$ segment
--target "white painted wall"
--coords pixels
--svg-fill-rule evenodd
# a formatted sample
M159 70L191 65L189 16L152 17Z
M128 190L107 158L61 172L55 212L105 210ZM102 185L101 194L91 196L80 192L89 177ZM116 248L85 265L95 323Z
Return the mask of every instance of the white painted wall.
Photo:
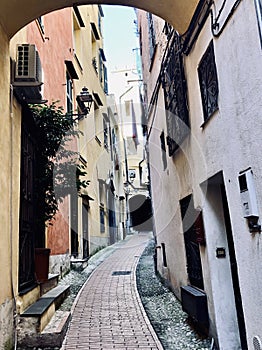
M262 81L261 48L254 2L242 1L219 38L214 38L211 32L209 16L190 54L184 57L187 82L191 129L192 133L183 144L182 150L176 152L174 157L168 159L167 170L163 171L159 136L162 130L166 131L166 125L162 93L158 97L158 107L149 120L149 143L153 204L155 211L155 228L158 244L165 242L170 280L175 293L179 296L179 286L187 283L187 279L183 237L178 201L193 192L195 207L202 208L207 238L207 247L201 247L201 252L205 289L208 296L211 335L217 338L222 350L239 349L239 344L229 264L229 260L218 260L215 255L216 245L227 245L219 194L211 189L201 188L200 184L220 171L223 171L235 247L247 335L248 347L253 350L253 337L257 334L262 340L261 298L262 282L261 273L262 267L261 234L250 234L247 223L242 214L238 181L239 172L249 167L253 169L259 209L262 216L262 158L260 154L262 129L261 118L262 103L261 94ZM211 40L213 40L219 85L219 109L202 129L203 120L202 105L197 70L199 63ZM142 31L143 73L148 92L148 101L152 95L160 67L162 51L157 49L151 72L149 73L147 25L145 14L139 10L139 27ZM158 248L158 270L162 271L162 256ZM228 2L220 21L225 19L230 7ZM163 37L158 31L157 41L162 43ZM155 18L158 29L163 21ZM216 1L217 11L220 7L223 1Z

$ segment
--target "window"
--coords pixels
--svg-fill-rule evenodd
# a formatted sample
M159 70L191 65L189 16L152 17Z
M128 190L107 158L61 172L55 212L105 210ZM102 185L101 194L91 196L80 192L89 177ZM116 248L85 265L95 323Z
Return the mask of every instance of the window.
M148 24L149 32L149 41L150 59L152 60L154 56L156 45L155 29L154 26L153 15L151 13L147 13Z
M94 115L95 133L95 138L99 145L101 146L102 142L101 141L102 123L100 110L99 107L95 101L94 102Z
M103 116L103 121L104 137L104 148L108 150L109 148L109 141L108 134L109 124L107 116L104 113Z
M100 5L98 5L98 27L101 34L102 34L102 17L104 17L104 12L103 14L102 6Z
M163 131L160 136L161 150L162 156L163 170L166 170L167 166L167 160L166 151L165 140L165 136L164 131Z
M214 52L213 42L212 40L202 58L198 68L199 81L201 93L204 121L207 121L218 108L218 95L219 91L218 86L218 82L216 66Z
M103 233L105 232L105 216L104 207L102 206L100 206L100 232Z
M41 16L42 17L38 17L37 20L42 33L43 34L44 34L44 30L43 17Z
M257 15L258 24L260 37L261 47L262 45L262 0L255 0L256 11Z
M73 31L74 49L74 53L78 63L81 67L80 61L82 60L82 52L81 33L81 28L77 18L75 14L74 13L73 20Z
M166 254L165 243L161 243L162 254L163 266L166 267L167 267L167 261Z
M126 102L125 100L125 112L126 116L130 116L131 114L131 100L127 100Z
M167 143L169 152L169 156L172 156L179 147L190 131L189 124L189 115L187 105L187 89L184 71L183 60L181 46L181 37L175 32L170 48L167 52L162 68L162 85L164 92L166 114L167 130Z
M104 64L104 90L105 94L108 94L108 77L107 72L107 68Z
M72 100L73 92L72 93L73 88L72 81L68 73L66 73L66 89L67 107L67 113L72 113L73 111L73 98Z

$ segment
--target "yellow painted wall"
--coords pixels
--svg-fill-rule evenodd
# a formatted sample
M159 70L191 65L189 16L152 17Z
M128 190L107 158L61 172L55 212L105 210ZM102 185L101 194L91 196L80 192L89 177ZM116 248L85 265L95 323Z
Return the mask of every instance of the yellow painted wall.
M99 48L103 48L103 43L102 34L99 30L98 19L99 11L97 5L79 6L79 11L86 27L79 27L76 16L72 10L74 27L75 47L75 56L74 64L80 80L74 80L75 95L79 94L84 86L87 87L89 92L94 96L94 93L98 94L103 104L95 110L93 102L91 110L87 117L79 121L79 127L83 134L79 140L79 150L81 155L87 162L87 179L92 180L86 191L87 194L95 200L90 202L89 217L90 250L92 251L94 246L107 244L108 240L108 230L107 226L104 233L100 233L100 210L99 187L98 178L102 179L106 181L111 164L110 161L110 154L104 149L103 120L102 112L107 112L106 101L106 96L103 89L103 84L101 84L99 77L92 63L93 56L97 58L97 66L99 63ZM91 29L91 21L96 26L100 39L96 40L95 39ZM79 204L79 216L81 219L81 207ZM105 212L106 214L106 197L104 197ZM81 222L79 222L80 233L79 238L81 237ZM79 29L76 29L78 25Z
M12 335L13 315L11 311L13 307L13 296L18 294L18 264L19 220L20 168L20 157L21 113L20 106L14 97L10 88L10 56L14 51L15 43L15 39L13 39L9 49L9 43L1 27L0 28L0 44L1 48L0 57L0 69L1 73L0 90L0 116L1 120L0 137L0 162L1 166L0 179L1 198L0 205L0 221L1 225L0 244L1 249L0 258L0 277L3 282L0 289L0 310L2 322L1 326L0 347L7 344Z
M10 255L11 251L10 238L10 224L11 220L10 213L11 188L10 183L11 179L9 175L11 168L11 149L10 145L11 135L11 119L9 105L9 100L10 96L9 89L9 76L10 70L9 59L8 40L0 26L0 44L1 48L0 55L0 68L1 72L0 89L0 101L1 99L0 110L1 125L0 132L0 162L1 166L0 179L1 199L0 204L0 220L1 226L0 245L1 249L0 260L0 272L1 280L6 282L1 284L0 293L0 303L3 303L6 299L11 297L10 264Z

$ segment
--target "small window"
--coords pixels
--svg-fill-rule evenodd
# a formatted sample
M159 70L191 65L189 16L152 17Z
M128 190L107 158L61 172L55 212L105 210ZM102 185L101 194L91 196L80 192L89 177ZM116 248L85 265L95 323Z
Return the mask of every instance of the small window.
M43 17L41 16L42 17L38 17L37 19L40 29L43 35L45 31L44 30Z
M257 15L258 24L260 37L261 47L262 45L262 0L255 0L256 11Z
M125 101L125 112L126 116L130 116L131 114L131 101L129 100L127 101Z
M68 73L66 73L66 87L67 105L67 113L72 113L73 109L73 98L72 100L73 92L73 88L72 81Z
M104 114L103 115L103 121L104 137L104 148L108 150L109 148L109 123L106 115L106 118Z
M161 243L162 253L163 266L166 267L167 267L167 261L166 254L165 243Z
M153 15L151 13L147 13L148 24L149 36L149 45L150 55L150 59L153 60L155 52L156 44L155 28L154 27Z
M208 120L218 108L218 92L219 94L217 72L215 60L214 51L213 41L211 41L199 65L198 70L200 88L201 92L202 102L203 109L204 121Z
M103 233L105 232L105 220L104 215L105 217L104 207L100 206L100 232Z
M161 150L162 156L163 170L166 170L167 166L167 157L166 153L165 136L164 131L163 131L160 136Z

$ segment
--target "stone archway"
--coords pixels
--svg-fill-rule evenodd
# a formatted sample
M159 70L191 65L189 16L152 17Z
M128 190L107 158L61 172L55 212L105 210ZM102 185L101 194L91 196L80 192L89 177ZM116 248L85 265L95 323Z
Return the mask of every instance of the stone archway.
M121 5L139 8L145 10L161 17L174 26L178 32L182 34L186 32L193 14L198 3L204 1L194 0L146 0L142 1L138 0L94 0L79 0L76 2L73 0L47 0L43 1L31 0L18 1L14 0L2 0L0 6L0 22L9 40L16 32L36 18L42 15L56 10L75 5L100 4Z

